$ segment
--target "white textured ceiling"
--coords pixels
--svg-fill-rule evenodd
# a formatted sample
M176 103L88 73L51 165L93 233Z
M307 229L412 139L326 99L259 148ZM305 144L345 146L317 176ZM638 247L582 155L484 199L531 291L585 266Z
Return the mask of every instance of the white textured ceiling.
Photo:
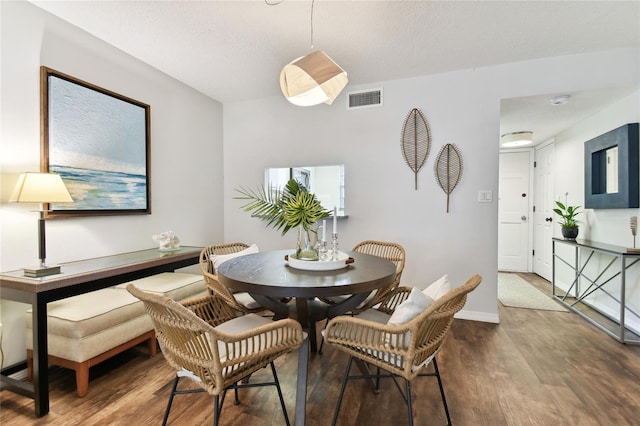
M347 1L315 0L313 13L314 49L324 50L349 73L350 85L360 85L415 76L488 66L531 59L631 47L640 48L640 1ZM208 1L32 1L36 5L79 27L222 103L279 95L279 73L284 64L311 51L310 43L311 1L285 0L274 6L267 5L264 0ZM509 107L518 108L513 101Z

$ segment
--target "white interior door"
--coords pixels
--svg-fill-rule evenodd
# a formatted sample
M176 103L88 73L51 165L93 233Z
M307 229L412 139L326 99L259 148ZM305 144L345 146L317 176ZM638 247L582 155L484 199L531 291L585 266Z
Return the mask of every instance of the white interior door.
M534 241L533 272L550 281L552 273L552 258L553 214L553 198L554 190L553 186L554 178L554 145L550 144L535 151L535 166L534 171L535 189L534 212L533 216L534 226Z
M531 255L529 215L531 211L530 202L530 173L531 151L519 151L517 152L506 152L500 153L499 166L499 206L498 251L498 269L501 270L529 272Z

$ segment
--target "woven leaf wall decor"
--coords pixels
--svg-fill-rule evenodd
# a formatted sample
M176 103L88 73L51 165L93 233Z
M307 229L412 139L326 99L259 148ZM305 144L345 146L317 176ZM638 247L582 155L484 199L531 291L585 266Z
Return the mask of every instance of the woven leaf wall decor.
M439 185L447 195L447 214L449 211L449 196L460 180L462 175L463 167L463 163L461 155L457 147L453 144L446 144L441 149L436 159L434 168L436 179Z
M431 136L428 123L422 112L414 107L408 114L404 122L401 141L402 154L407 164L414 173L415 177L415 188L417 191L417 176L418 172L425 162L430 152Z

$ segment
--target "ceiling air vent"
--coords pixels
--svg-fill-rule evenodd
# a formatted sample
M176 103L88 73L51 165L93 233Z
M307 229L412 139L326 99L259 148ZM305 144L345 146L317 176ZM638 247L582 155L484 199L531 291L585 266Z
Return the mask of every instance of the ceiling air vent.
M383 96L382 89L376 89L374 90L365 91L357 92L352 92L348 93L348 104L347 109L357 109L361 108L382 106L382 102Z

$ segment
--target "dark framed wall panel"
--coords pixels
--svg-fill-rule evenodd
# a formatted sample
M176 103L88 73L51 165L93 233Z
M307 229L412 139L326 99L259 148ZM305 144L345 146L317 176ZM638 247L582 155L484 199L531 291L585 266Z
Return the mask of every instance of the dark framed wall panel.
M598 209L640 208L639 173L639 123L630 123L585 142L584 149L585 173L585 208ZM607 150L617 147L617 192L607 193Z

